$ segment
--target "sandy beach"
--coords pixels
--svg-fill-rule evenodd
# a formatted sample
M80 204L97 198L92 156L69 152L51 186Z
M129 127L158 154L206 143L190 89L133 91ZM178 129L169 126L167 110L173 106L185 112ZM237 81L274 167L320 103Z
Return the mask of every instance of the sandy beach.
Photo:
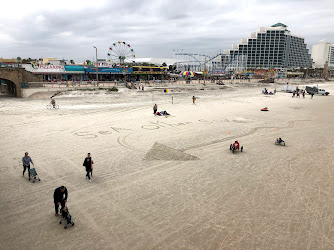
M213 84L170 87L168 94L158 87L147 87L144 92L122 88L118 93L106 93L102 91L71 91L55 97L60 110L46 110L50 98L45 94L35 95L28 99L19 99L0 96L1 136L0 175L0 249L250 249L334 249L334 156L333 152L334 130L334 82L318 84L330 92L330 96L291 98L291 94L278 91L273 97L260 94L263 87L274 90L274 85L253 86L247 85L218 86ZM53 191L61 185L66 186L69 192L68 207L76 225L65 230L54 215ZM42 182L29 183L27 175L22 176L22 160L25 150L29 152ZM89 151L95 163L92 184L87 181L82 162ZM172 116L166 117L154 116L152 108L156 102L159 110L167 110ZM228 148L237 139L244 147L244 151L233 153ZM286 146L274 145L276 137L284 138ZM197 96L196 105L192 104L192 95ZM268 107L270 112L260 112L262 107Z

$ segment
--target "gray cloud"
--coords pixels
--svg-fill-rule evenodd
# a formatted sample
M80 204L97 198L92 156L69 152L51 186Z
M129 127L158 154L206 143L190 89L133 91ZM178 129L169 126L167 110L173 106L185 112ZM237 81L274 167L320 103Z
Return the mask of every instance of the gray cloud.
M210 53L231 48L232 44L240 42L241 38L248 36L260 27L269 26L277 22L286 23L293 34L303 36L309 48L323 38L334 43L334 32L329 28L334 19L332 14L334 7L334 2L327 0L312 1L306 0L283 0L279 1L257 0L242 0L233 2L221 0L197 1L154 1L125 0L121 1L109 1L102 6L94 8L90 7L70 10L37 10L21 19L0 19L0 57L46 57L50 56L81 61L85 59L92 59L95 53L93 46L97 46L99 50L99 58L106 58L108 48L112 43L120 40L128 42L135 50L137 57L172 57L174 49L185 49L189 51L211 51Z

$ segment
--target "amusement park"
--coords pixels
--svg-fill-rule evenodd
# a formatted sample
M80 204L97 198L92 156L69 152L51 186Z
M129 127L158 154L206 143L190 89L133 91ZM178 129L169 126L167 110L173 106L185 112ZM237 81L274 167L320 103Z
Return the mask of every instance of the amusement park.
M310 54L304 39L293 35L287 30L287 26L280 22L269 27L261 28L256 32L251 33L250 37L241 39L240 44L233 44L231 49L215 52L209 52L205 49L175 49L172 53L172 58L137 58L135 51L135 47L124 41L113 42L106 48L92 46L95 50L95 54L92 60L86 60L79 63L69 60L55 58L23 59L19 57L15 59L6 59L0 58L0 69L9 68L21 68L37 77L34 81L42 82L46 87L48 83L56 83L69 85L82 84L94 84L112 82L134 83L143 81L160 83L165 81L184 82L188 84L194 81L205 81L209 80L214 83L221 84L223 80L240 80L272 83L277 79L287 79L328 78L334 76L334 60L324 61L317 61L317 66L313 63L317 55ZM6 77L1 77L1 85L6 85ZM322 43L314 46L322 46ZM26 82L23 86L29 86Z

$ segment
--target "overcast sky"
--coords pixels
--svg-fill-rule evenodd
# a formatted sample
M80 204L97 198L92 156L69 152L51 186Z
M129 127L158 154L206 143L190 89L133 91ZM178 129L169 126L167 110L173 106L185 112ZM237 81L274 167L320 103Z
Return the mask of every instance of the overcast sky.
M280 22L287 25L292 34L304 37L309 48L323 38L334 43L334 0L208 0L204 1L156 0L60 0L53 1L44 0L10 0L1 2L0 29L0 57L7 58L15 58L19 56L23 58L57 57L58 58L73 59L77 62L81 62L85 59L92 60L95 55L94 45L98 48L98 58L107 58L108 48L113 42L124 41L130 44L135 51L136 57L158 57L173 58L173 50L183 49L187 52L199 52L210 54L226 49L230 49L233 43L239 43L241 38L249 36L260 27L265 27Z

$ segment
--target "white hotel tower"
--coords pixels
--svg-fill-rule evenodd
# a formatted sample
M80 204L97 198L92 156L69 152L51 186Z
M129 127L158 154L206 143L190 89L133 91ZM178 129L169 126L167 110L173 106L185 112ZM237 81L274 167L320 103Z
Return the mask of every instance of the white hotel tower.
M303 38L298 36L292 35L288 29L287 31L287 26L281 23L278 23L270 27L261 27L257 32L253 32L249 38L243 38L240 44L234 44L230 50L225 50L223 53L232 59L240 56L247 57L247 68L256 68L260 67L265 68L312 68L312 60Z
M314 63L313 66L315 68L323 68L326 62L327 60L328 62L328 68L334 69L334 44L332 44L323 40L317 44L312 46L312 58Z

